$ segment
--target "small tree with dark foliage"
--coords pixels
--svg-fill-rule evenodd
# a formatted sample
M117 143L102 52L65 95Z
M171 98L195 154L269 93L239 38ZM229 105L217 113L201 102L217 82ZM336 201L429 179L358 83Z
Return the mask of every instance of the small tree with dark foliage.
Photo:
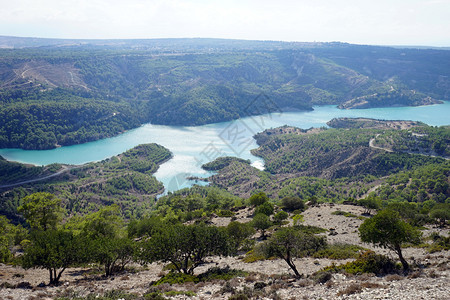
M175 268L178 272L192 275L195 268L202 264L206 256L219 255L228 255L229 251L229 239L224 228L220 228L203 224L185 225L180 224L176 225L168 225L160 232L156 233L142 244L140 257L142 261L147 262L160 261L172 263Z
M26 247L24 255L22 258L22 266L25 268L40 268L47 269L49 272L51 285L57 285L58 284L62 274L66 268L73 266L84 261L86 257L86 244L80 236L76 236L70 231L60 229L58 230L34 231L31 236L31 244Z
M306 233L301 230L294 227L284 227L277 231L265 242L259 245L256 249L256 251L260 252L266 257L271 257L275 256L283 259L293 271L297 278L302 277L294 263L293 259L297 257L303 257L315 252L324 247L326 244L325 238Z
M409 224L402 220L398 212L386 209L379 212L371 218L364 221L359 228L359 233L360 237L363 242L372 243L378 246L392 250L398 255L405 272L409 271L409 265L404 258L402 254L402 243L418 243L420 240L421 232Z

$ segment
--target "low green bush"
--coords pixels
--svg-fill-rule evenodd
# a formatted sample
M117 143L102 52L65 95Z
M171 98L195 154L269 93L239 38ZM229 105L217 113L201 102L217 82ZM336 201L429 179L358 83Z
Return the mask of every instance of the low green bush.
M182 273L171 272L166 275L157 281L153 283L152 284L152 285L157 286L166 283L171 285L174 284L182 284L188 282L193 282L198 284L199 280L196 276Z
M214 267L210 268L205 272L199 275L198 274L198 279L201 281L224 280L229 280L235 277L243 277L248 275L248 273L241 270L233 269L232 269L228 266L227 266L223 268L218 267Z
M319 234L327 231L326 229L319 227L307 225L303 225L299 224L301 225L296 225L295 227L304 232L310 234Z
M360 246L348 244L336 243L338 244L330 244L325 248L318 251L311 256L318 258L341 259L358 258L361 250L367 250Z
M432 240L432 244L430 244L427 248L428 252L432 253L441 251L446 250L450 250L450 236L444 237L446 236L442 236L437 233L432 233L429 238Z
M366 251L359 256L355 261L344 264L338 266L334 265L324 268L322 272L326 271L335 272L345 272L350 274L354 274L373 273L377 275L381 275L388 274L392 273L398 269L396 264L389 257L382 255L377 254L372 251Z
M216 210L215 212L218 217L232 217L236 214L230 210L219 209L221 210Z
M97 293L91 293L86 296L81 296L76 292L72 290L67 290L63 293L66 295L60 297L54 298L57 300L117 300L121 299L126 300L131 300L138 299L138 295L128 293L121 290L114 290L106 291L102 296ZM159 299L157 298L144 298L147 299ZM164 299L166 298L162 298L160 299Z
M247 252L245 256L242 260L243 262L247 263L251 263L259 261L262 261L266 259L263 254L257 253L256 254L253 250L249 250L251 251Z
M352 213L343 211L335 211L330 214L335 215L342 215L346 217L352 217L357 218L358 216Z
M195 293L191 291L167 291L169 292L165 292L164 295L171 297L173 296L182 295L190 297L196 296L196 293Z

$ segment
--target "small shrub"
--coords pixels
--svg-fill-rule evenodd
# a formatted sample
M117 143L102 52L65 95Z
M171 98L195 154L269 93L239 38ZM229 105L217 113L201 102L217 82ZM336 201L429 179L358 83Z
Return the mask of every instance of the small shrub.
M300 287L305 287L310 285L314 282L308 279L301 279L297 281L297 285Z
M319 234L327 231L326 229L319 227L307 225L298 225L295 227L302 231L309 234Z
M225 268L215 267L210 268L205 272L203 273L198 276L199 281L225 280L229 280L235 277L243 277L248 275L248 273L241 270L232 269L228 266L224 267Z
M408 278L412 279L419 278L422 274L422 272L420 271L416 271L411 273L408 275Z
M287 219L289 215L284 211L280 211L274 215L273 219L276 224L280 225L284 222L283 221Z
M228 298L228 300L247 300L249 299L248 296L247 296L244 294L236 294L238 295L233 295Z
M361 250L367 250L364 248L356 245L337 243L335 244L327 245L326 249L322 249L317 252L313 254L313 257L318 258L341 259L357 258L358 257Z
M254 289L256 290L260 290L264 289L267 285L266 283L262 282L256 282L254 285Z
M332 279L332 275L331 272L318 272L313 278L314 282L318 284L323 284L327 282Z
M377 275L389 274L396 270L396 265L389 257L382 255L377 254L372 251L366 251L358 257L355 261L344 264L339 266L333 265L329 267L325 268L320 272L328 271L335 272L345 272L350 274L354 274L373 273Z
M248 263L252 263L257 261L261 261L265 260L264 254L256 253L252 250L248 252L247 252L245 256L242 260L243 262Z
M429 238L433 241L432 244L431 244L427 246L427 250L429 253L433 253L445 250L450 250L450 236L447 237L439 235L438 233L432 233Z
M255 282L257 279L257 277L255 273L251 273L253 274L249 274L245 279L246 282Z
M80 296L79 293L69 289L70 290L64 291L64 295L56 298L56 300L117 300L121 299L126 300L133 300L138 299L138 296L134 294L130 294L125 292L121 290L111 290L106 292L101 296L97 293L91 293L86 296ZM144 298L147 299L155 299L159 300L164 298Z
M392 275L387 275L385 278L386 281L396 281L403 280L404 278L404 277L397 274L390 274Z
M232 286L230 282L226 282L219 291L218 293L223 294L221 295L228 293L233 293L231 294L235 293L236 289L236 288Z
M166 275L151 285L157 286L166 283L171 285L174 284L182 284L187 282L191 282L198 283L199 279L195 276L187 274L181 273L170 272L170 273Z
M116 300L120 299L129 300L136 299L137 297L136 295L130 294L125 292L121 290L111 290L104 293L103 298L99 298L97 299L108 300Z
M30 283L28 282L22 282L18 283L15 287L15 288L26 289L32 289L32 287Z
M364 288L382 288L386 286L377 283L367 282L363 282L362 284L361 282L361 287Z
M232 217L236 214L230 210L226 210L222 209L216 211L216 215L219 217Z
M8 282L3 282L1 283L0 284L0 289L7 288L11 289L15 288L15 285L12 284Z
M254 213L255 216L259 214L264 214L268 216L272 215L274 211L274 208L273 204L269 203L270 202L266 202L256 207Z
M191 291L168 291L170 292L165 292L164 295L171 297L173 296L182 295L190 297L196 296L196 293L195 293Z
M292 211L297 210L302 211L305 209L305 205L303 201L298 197L284 197L281 201L282 205L284 210L288 211Z
M357 218L358 216L352 213L343 211L335 211L330 214L335 215L342 215L346 217L352 217Z
M145 293L144 298L146 300L163 300L168 299L161 294L162 293L156 292L151 292L146 294Z
M431 270L428 274L428 277L433 278L438 278L439 276L438 272L437 274L435 270Z
M362 287L360 285L356 284L352 284L348 286L343 290L339 291L337 294L337 296L350 295L354 294L359 293L362 291Z

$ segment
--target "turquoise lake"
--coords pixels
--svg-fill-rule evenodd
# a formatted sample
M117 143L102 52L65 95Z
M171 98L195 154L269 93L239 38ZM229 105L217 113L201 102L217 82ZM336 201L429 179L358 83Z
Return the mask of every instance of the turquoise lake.
M78 164L101 160L121 153L137 145L145 143L157 143L169 149L174 155L173 159L163 164L155 175L165 186L167 192L190 186L195 183L203 183L185 179L190 176L207 177L211 174L201 169L201 165L218 157L228 155L250 160L255 167L262 169L264 162L259 158L251 155L250 150L257 147L253 135L266 129L286 125L290 125L303 128L326 126L326 122L336 117L363 117L393 120L410 120L421 121L433 126L446 125L450 124L450 101L443 104L430 106L381 108L358 110L341 110L331 105L314 107L314 111L302 112L276 112L264 115L242 118L238 120L192 127L167 126L147 124L122 134L115 137L78 145L68 146L50 150L0 149L0 155L9 160L38 165L45 165L53 163Z

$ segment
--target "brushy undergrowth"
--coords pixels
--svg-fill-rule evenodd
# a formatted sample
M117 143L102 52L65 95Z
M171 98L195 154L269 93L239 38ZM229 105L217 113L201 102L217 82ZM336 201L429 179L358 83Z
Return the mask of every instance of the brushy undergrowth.
M437 233L432 233L429 238L433 241L432 242L427 248L428 253L433 253L445 250L450 250L450 236L444 237L446 236L442 236Z
M248 275L248 272L242 271L243 270L232 269L228 266L227 266L223 268L218 267L214 267L210 268L205 272L199 275L198 274L198 279L203 282L215 280L229 280L235 277L244 277Z
M140 298L137 295L128 293L121 290L113 290L107 291L102 295L97 294L99 293L90 293L89 295L85 296L81 296L76 292L72 290L68 290L64 293L65 295L55 298L57 300L117 300L121 299L126 300L135 300Z
M151 284L155 286L161 285L166 283L171 285L174 284L182 284L188 282L198 283L200 281L198 277L191 275L183 273L173 272L171 272L161 278L157 281Z
M358 258L361 251L365 251L366 249L362 247L357 245L338 243L334 244L330 244L326 246L326 248L320 250L313 254L312 256L316 258L342 259Z
M252 250L248 251L245 256L242 260L243 262L248 263L252 263L254 262L266 260L265 256L262 254L256 252Z
M346 217L355 217L356 219L357 215L354 214L349 212L341 211L335 211L330 214L335 215L342 215Z
M303 232L310 234L318 234L323 233L327 231L328 230L320 227L315 226L305 225L299 224L301 225L295 225L295 228L297 228Z
M383 275L393 273L397 271L397 265L389 257L382 255L377 254L372 251L366 251L359 256L355 261L344 264L338 265L333 265L325 268L318 272L334 272L332 273L343 272L353 274L373 273L377 275Z
M177 284L181 284L189 282L195 283L202 282L206 282L216 280L223 280L227 281L235 277L244 277L248 275L248 273L241 270L232 269L228 266L222 268L218 267L214 267L210 268L205 272L197 276L181 273L171 272L152 284L154 286L165 284L170 284L168 285Z

